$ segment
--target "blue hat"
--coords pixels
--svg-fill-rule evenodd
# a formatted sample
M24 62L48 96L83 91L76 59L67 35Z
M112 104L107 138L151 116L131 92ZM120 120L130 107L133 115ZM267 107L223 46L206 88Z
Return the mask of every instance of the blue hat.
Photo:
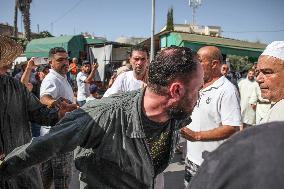
M91 84L93 85L90 85L89 89L90 93L94 93L98 91L98 89L96 85L95 84Z

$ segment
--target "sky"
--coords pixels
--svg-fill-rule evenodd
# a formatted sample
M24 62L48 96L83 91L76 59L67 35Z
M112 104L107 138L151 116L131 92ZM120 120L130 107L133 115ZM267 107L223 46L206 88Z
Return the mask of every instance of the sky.
M34 33L38 31L37 24L40 31L47 30L55 36L80 34L82 32L88 32L93 35L106 38L114 42L119 36L130 37L151 37L151 24L152 0L33 0L30 8L31 18L31 29ZM267 44L276 40L284 40L284 0L241 0L237 1L229 0L202 0L202 5L196 9L196 21L198 25L222 26L222 36L235 39L246 40L254 42L259 41ZM167 12L170 7L173 7L174 21L175 24L182 24L192 22L192 8L189 7L188 0L156 0L155 33L158 33L166 23ZM7 23L13 26L14 8L14 0L0 0L0 23ZM23 30L23 25L21 21L21 14L19 14L18 21L19 32Z

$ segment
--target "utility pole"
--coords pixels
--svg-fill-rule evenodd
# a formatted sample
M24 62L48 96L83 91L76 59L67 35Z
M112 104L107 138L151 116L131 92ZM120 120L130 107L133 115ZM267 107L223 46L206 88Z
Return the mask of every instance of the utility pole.
M37 24L37 33L39 33L39 24Z
M150 60L151 62L154 58L155 51L154 44L155 46L154 42L155 26L155 0L152 0L152 18L151 33L151 49L150 56Z

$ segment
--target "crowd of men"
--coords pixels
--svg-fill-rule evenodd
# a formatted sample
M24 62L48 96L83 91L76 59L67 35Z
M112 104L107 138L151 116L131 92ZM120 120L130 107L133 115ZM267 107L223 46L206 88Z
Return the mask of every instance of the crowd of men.
M97 93L99 87L94 79L98 66L96 62L83 61L78 71L75 58L69 66L67 51L60 47L52 48L49 53L49 69L45 66L38 74L32 71L36 66L33 58L29 60L22 71L14 79L6 73L11 68L12 62L22 51L20 45L6 37L0 36L1 53L0 62L0 97L1 101L0 120L1 135L0 146L1 163L0 168L0 189L15 189L19 188L30 189L50 189L53 183L55 189L69 189L74 165L79 172L80 188L151 188L160 189L164 188L164 179L163 172L169 164L181 137L186 138L185 181L185 188L283 188L283 167L274 165L283 165L280 158L283 153L282 146L283 122L273 121L284 121L284 41L276 41L268 45L258 60L257 68L249 70L246 78L237 81L228 76L229 66L224 64L221 50L214 46L204 46L195 53L187 47L169 47L159 51L153 61L149 62L149 54L146 48L139 46L133 47L129 55L129 66L123 65L118 74L113 77L110 85L102 97ZM72 87L74 83L70 82L68 78L75 82L78 90L76 96ZM270 165L275 171L271 172ZM276 141L274 145L270 141ZM262 125L258 123L269 123Z

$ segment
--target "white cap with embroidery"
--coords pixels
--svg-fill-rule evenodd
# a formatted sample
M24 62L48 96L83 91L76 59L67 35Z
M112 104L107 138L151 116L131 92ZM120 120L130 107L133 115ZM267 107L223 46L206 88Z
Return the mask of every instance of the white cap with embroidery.
M273 42L267 46L263 53L260 55L265 55L274 57L280 59L284 61L284 41L275 41Z

